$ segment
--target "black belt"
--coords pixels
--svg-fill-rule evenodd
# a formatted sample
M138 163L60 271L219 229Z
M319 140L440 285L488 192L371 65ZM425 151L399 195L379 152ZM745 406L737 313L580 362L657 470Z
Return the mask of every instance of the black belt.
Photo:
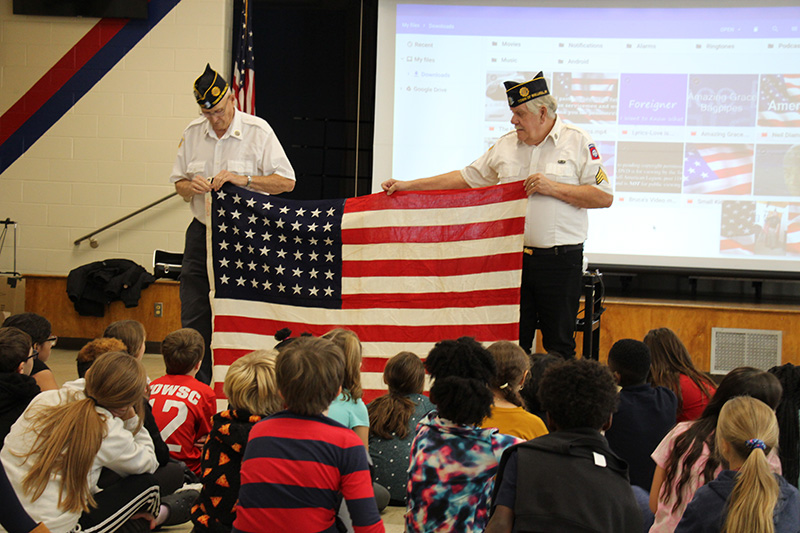
M583 250L583 244L576 244L574 245L564 245L547 248L524 247L523 251L525 254L534 256L551 255L562 255L570 252L581 251Z

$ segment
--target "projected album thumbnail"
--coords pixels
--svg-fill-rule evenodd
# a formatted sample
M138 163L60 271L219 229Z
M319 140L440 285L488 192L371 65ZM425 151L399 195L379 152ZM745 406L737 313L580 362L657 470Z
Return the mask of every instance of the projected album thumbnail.
M486 75L485 121L506 121L510 120L511 115L503 81L515 81L524 82L532 79L538 72L528 71L519 71L508 70L504 71L489 71ZM546 76L548 87L551 86L550 79Z
M755 125L758 100L758 77L754 75L726 75L694 74L689 77L687 124L694 126L712 126L751 127Z
M800 197L800 144L788 145L757 145L755 154L754 195L761 196Z
M725 201L722 206L721 223L720 252L727 254L744 255L759 255L780 256L800 254L800 203L752 201Z
M619 142L617 146L616 179L615 191L620 192L677 193L681 193L681 185L683 170L683 143L653 143Z
M683 192L689 194L751 195L753 176L753 145L741 144L690 144L686 144L686 154L684 162L684 181Z
M758 125L766 127L800 127L800 74L780 74L778 75L762 75L760 81L760 88L758 118Z
M640 125L683 126L685 122L687 92L686 88L687 80L687 74L621 74L620 79L619 116L619 123L629 125Z
M567 121L578 124L611 124L616 123L617 115L619 79L619 74L587 73L555 72L550 90L558 102L558 114Z

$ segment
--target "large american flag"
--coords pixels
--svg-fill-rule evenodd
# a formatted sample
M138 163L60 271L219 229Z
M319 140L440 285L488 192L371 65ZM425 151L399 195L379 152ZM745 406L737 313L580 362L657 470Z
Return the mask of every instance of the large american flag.
M755 248L756 231L755 220L756 203L751 201L724 201L722 206L721 221L720 252L727 254L742 255L753 255Z
M749 195L751 191L753 178L753 158L754 150L752 145L736 144L715 145L697 144L687 144L684 162L684 179L683 193L695 194Z
M619 79L617 75L594 73L580 73L558 72L553 74L554 82L554 91L559 103L559 113L566 120L576 123L586 123L609 124L615 123L617 118L618 94Z
M761 75L758 125L769 127L800 127L800 74L785 74L781 75Z
M232 89L235 96L239 110L255 116L255 96L253 39L250 0L243 0L243 4L241 16L241 22L238 29L238 43L234 59L234 74L232 84Z
M521 182L485 188L443 191L380 193L343 200L295 201L276 196L267 196L226 184L221 191L210 194L207 203L209 270L212 285L214 388L219 397L228 365L248 351L273 347L275 331L288 326L296 336L304 332L319 336L336 327L350 328L361 338L363 351L362 380L365 402L383 393L382 371L387 359L404 349L425 357L436 341L470 335L483 342L517 339L524 221L527 200Z

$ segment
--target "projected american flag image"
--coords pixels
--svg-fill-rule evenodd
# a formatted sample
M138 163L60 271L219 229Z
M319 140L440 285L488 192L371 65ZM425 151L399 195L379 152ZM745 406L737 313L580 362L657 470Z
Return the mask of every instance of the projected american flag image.
M693 194L749 195L752 189L754 149L752 145L736 144L711 145L707 144L687 144L684 162L684 176L683 193Z
M748 201L725 201L722 206L721 223L720 252L727 254L744 255L753 255L755 247L755 215L756 203Z
M762 75L760 81L760 91L758 125L768 127L800 127L800 74L785 74L781 75Z
M553 85L552 92L558 101L559 113L565 120L575 123L611 124L616 122L617 116L619 74L555 72L553 76Z
M207 204L209 268L212 285L214 388L220 396L227 366L249 351L273 347L275 331L288 326L296 336L304 332L319 336L336 327L350 328L361 338L363 352L362 379L366 402L383 392L382 373L386 359L405 349L424 357L437 341L471 335L481 342L517 339L524 221L527 199L521 182L485 188L447 191L380 193L344 200L296 201L276 196L266 196L228 185L210 197Z

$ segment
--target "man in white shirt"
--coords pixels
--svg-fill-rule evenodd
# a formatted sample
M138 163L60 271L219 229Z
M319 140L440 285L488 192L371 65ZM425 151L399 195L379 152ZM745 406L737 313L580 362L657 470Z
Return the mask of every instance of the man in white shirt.
M205 71L194 83L194 95L203 116L191 122L184 131L170 178L177 191L190 205L194 218L187 231L180 280L181 317L182 327L192 327L203 335L206 346L202 367L196 378L209 384L212 377L210 344L211 334L211 314L209 298L209 283L206 264L205 194L218 190L227 182L266 194L276 194L292 191L295 183L294 172L280 143L268 123L261 118L241 112L235 107L235 98L224 79L207 64Z
M495 145L473 163L462 169L431 177L408 181L386 180L381 187L389 194L399 190L423 190L479 187L521 180L529 197L526 217L521 295L519 339L521 347L530 352L537 327L541 328L543 346L546 351L572 357L575 353L574 333L580 298L583 244L588 232L588 215L585 209L609 207L613 201L612 188L603 169L601 158L590 136L579 128L565 123L556 115L557 103L549 92L542 72L524 83L506 81L505 85L515 131L500 138Z

